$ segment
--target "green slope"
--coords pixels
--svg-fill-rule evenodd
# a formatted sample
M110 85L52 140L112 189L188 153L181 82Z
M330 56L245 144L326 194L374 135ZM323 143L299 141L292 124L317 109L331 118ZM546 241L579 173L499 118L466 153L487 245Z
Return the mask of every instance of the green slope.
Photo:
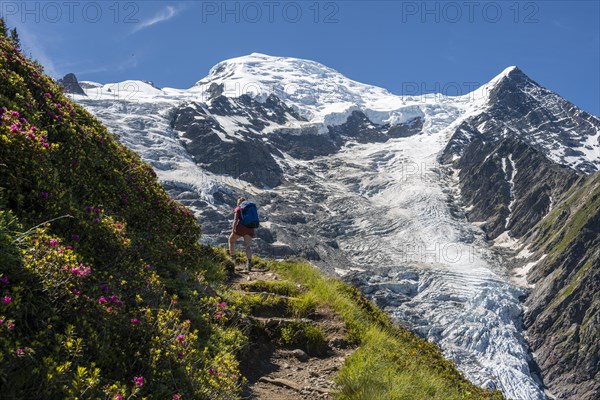
M546 218L539 223L527 239L536 253L536 258L546 255L528 274L529 282L536 284L526 302L527 310L525 317L530 343L536 354L536 360L544 372L544 380L553 392L562 396L581 399L593 399L600 395L599 361L600 345L600 172L589 177L580 179Z
M191 212L169 198L157 181L153 170L135 154L119 144L96 119L64 96L60 88L5 40L0 38L0 187L2 250L0 296L0 382L3 398L44 399L73 398L85 392L85 398L127 397L133 393L142 396L152 393L152 398L170 398L174 394L187 393L196 398L230 398L239 384L235 349L243 344L244 339L236 328L227 328L213 317L219 300L208 297L207 284L216 284L222 279L224 258L211 249L199 245L200 228Z

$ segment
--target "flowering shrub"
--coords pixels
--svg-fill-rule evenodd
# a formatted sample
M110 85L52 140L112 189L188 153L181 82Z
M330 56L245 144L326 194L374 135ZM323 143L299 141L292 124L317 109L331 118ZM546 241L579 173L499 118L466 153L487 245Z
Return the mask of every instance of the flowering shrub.
M224 278L225 257L198 242L200 230L192 213L169 197L159 184L151 167L116 141L96 119L64 96L60 88L7 40L0 36L0 255L0 375L2 379L2 396L9 398L90 398L112 399L159 398L229 399L237 396L241 382L235 353L244 346L245 338L229 320L229 308L218 299L207 297L205 289Z

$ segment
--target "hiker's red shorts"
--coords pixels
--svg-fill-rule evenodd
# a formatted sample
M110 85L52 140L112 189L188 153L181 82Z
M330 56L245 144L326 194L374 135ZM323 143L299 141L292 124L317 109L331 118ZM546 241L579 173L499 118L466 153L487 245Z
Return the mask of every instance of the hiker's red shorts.
M238 224L234 232L235 234L244 237L242 236L249 235L250 237L254 237L254 232L255 230L256 229L247 227L241 224Z

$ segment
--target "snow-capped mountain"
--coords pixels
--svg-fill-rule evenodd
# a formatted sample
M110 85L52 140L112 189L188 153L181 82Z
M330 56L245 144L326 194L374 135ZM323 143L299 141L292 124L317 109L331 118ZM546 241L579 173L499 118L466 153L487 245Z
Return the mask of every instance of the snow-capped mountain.
M538 85L516 67L511 67L474 92L456 97L433 94L421 96L396 96L381 88L356 82L314 61L254 54L221 62L190 89L157 88L149 82L133 81L104 85L92 82L80 82L86 96L74 94L74 98L103 121L126 144L154 166L161 181L171 194L194 209L204 227L203 241L224 245L233 203L240 194L250 195L259 205L264 221L255 242L260 254L278 257L298 255L353 282L397 319L436 343L476 383L501 389L510 399L544 399L542 386L532 371L533 360L523 336L521 298L527 293L527 284L511 277L511 264L502 250L528 231L552 209L553 202L579 175L600 170L600 120Z

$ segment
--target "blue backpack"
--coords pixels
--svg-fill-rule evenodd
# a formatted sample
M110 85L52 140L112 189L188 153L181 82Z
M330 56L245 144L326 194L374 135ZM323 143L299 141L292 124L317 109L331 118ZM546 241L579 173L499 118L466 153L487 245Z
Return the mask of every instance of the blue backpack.
M240 205L241 217L242 218L240 222L243 225L250 228L258 228L260 224L259 217L256 206L253 202L245 201Z

